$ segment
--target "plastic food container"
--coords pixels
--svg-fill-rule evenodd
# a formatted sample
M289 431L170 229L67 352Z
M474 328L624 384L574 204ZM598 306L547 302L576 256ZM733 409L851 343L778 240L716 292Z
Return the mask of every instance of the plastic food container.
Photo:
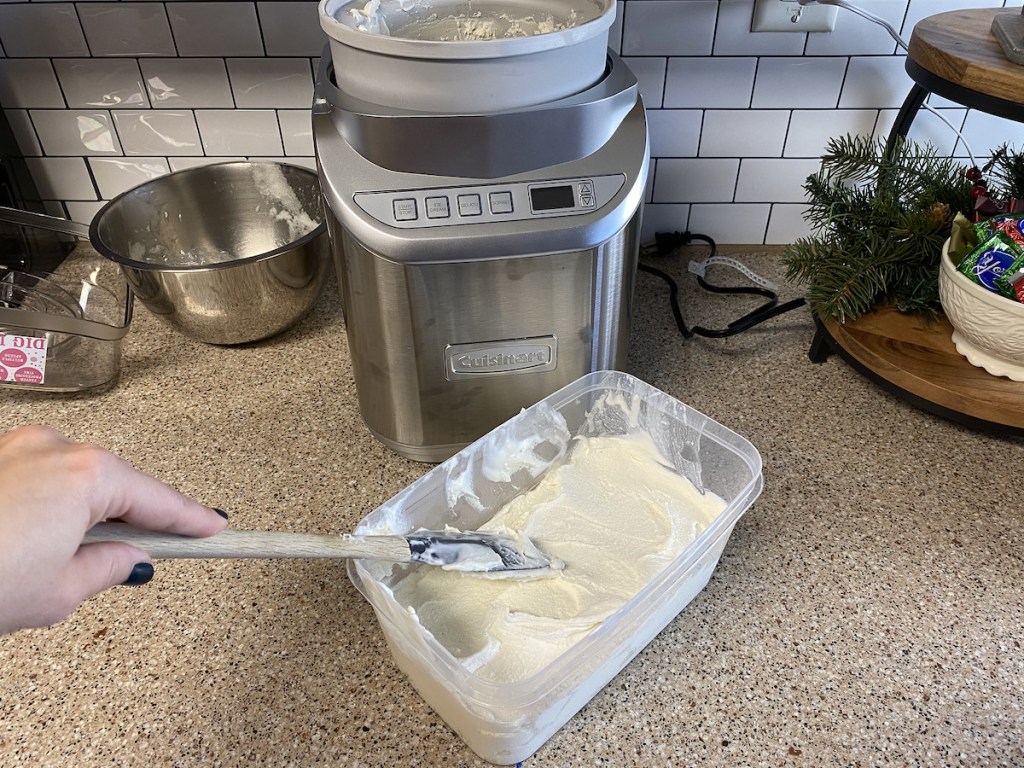
M72 255L53 273L29 273L11 270L0 274L0 387L53 392L75 392L93 389L114 383L119 375L123 339L131 325L133 296L117 265L100 258L80 257Z
M747 440L663 392L624 372L595 372L581 378L525 410L435 468L368 515L356 529L356 533L405 533L419 528L438 529L448 525L470 530L487 521L504 503L529 489L557 464L567 441L573 437L647 432L672 465L698 487L714 492L726 502L726 508L674 562L596 630L530 678L514 683L495 683L471 673L395 600L389 587L409 568L372 561L349 561L348 572L354 585L372 605L396 663L427 702L480 758L499 764L514 764L531 756L641 650L706 586L735 524L761 492L763 485L761 456ZM493 481L495 467L518 467L508 481ZM528 456L521 450L524 444L533 447Z

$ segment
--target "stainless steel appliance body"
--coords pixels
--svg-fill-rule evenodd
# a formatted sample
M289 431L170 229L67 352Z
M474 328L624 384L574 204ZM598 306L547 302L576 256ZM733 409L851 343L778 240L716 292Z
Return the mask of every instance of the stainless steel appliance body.
M647 126L634 75L611 53L607 72L598 84L572 97L509 112L480 115L440 115L387 109L348 97L331 82L328 56L321 69L313 118L318 164L362 417L376 437L400 454L421 461L441 461L511 416L589 371L625 367L642 204L649 163Z

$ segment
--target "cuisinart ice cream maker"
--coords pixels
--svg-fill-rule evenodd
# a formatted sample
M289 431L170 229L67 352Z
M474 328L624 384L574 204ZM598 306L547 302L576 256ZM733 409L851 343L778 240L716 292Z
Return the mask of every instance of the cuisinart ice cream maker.
M593 24L604 25L597 58L591 50L579 61L541 61L541 74L523 76L531 60L584 46L568 37L552 49L520 50L549 35L488 41L468 59L458 45L369 34L350 28L343 4L331 0L321 3L321 23L332 38L321 62L313 109L313 135L361 413L371 431L400 455L427 462L441 461L526 407L590 371L625 367L641 215L649 161L648 131L636 77L605 44L614 2L605 2ZM406 44L427 43L429 60L417 60ZM440 59L440 75L430 83L430 67ZM344 72L360 73L349 89ZM376 67L377 82L365 68Z

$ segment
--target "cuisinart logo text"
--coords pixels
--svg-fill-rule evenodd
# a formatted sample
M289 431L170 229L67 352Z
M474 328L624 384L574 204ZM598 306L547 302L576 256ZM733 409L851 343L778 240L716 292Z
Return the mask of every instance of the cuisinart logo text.
M554 370L557 362L557 342L554 336L451 345L446 348L446 374L449 379L454 377L502 374Z

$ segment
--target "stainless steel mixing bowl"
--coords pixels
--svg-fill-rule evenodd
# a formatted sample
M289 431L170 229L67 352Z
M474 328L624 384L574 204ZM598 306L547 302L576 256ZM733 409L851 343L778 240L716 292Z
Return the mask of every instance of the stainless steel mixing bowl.
M287 329L308 313L323 289L328 268L329 251L318 177L308 169L275 162L228 162L182 170L143 183L107 203L89 226L90 243L102 254L120 264L139 301L162 320L189 337L211 344L229 345L258 341Z

